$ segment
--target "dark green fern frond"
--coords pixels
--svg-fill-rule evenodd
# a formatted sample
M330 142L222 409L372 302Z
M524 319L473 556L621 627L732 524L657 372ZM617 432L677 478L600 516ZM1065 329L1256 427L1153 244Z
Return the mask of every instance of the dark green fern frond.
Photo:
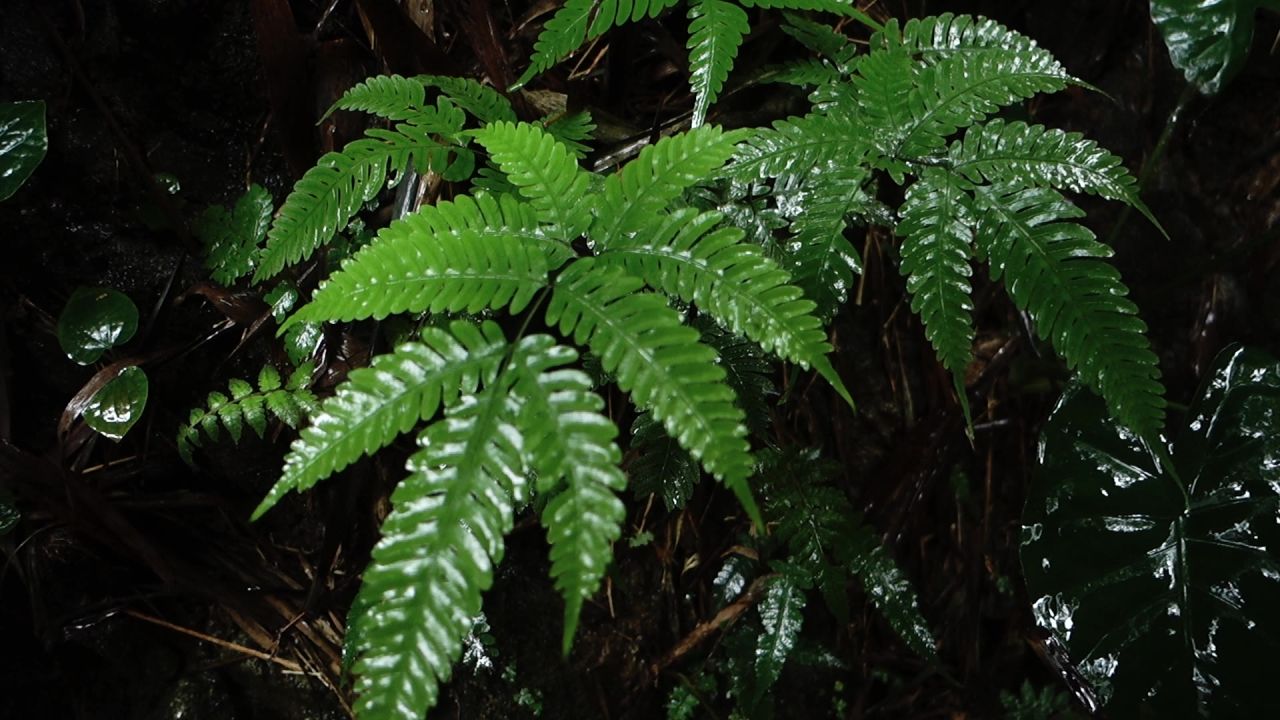
M840 81L843 76L839 69L827 61L814 58L809 58L772 65L762 72L759 79L765 82L773 82L807 88L832 84Z
M441 406L451 406L460 395L475 392L480 383L492 379L509 347L498 325L488 321L478 327L458 320L446 330L429 326L421 332L421 342L405 343L392 352L376 357L370 367L353 370L334 396L324 401L309 427L303 430L288 454L280 478L254 512L255 519L275 505L287 492L305 490L364 456L372 454L421 421L433 417Z
M832 317L846 299L853 286L854 277L862 272L861 255L845 236L849 216L871 214L874 202L866 187L869 175L869 168L847 158L830 159L820 165L796 192L797 199L791 202L790 214L795 215L788 228L791 234L786 264L793 280L816 305L815 314L824 319Z
M1124 202L1140 212L1159 228L1159 223L1139 197L1137 183L1119 158L1078 133L997 119L968 129L962 141L953 142L948 156L952 170L976 183L1014 183L1024 186L1052 187L1097 195L1104 198Z
M942 363L952 374L958 399L969 416L964 384L964 372L971 357L974 336L970 277L973 272L969 262L972 252L974 215L968 182L956 175L940 169L928 169L908 190L900 211L902 218L897 230L904 238L901 249L902 259L900 270L907 278L907 290L912 295L911 308L921 319L927 336Z
M976 58L997 56L1014 59L1021 63L1072 80L1067 73L1048 51L1040 47L1033 39L1012 30L989 18L945 13L940 15L908 20L901 30L900 41L909 52L931 65L948 59L961 58L972 63ZM872 40L872 47L880 46L881 37ZM885 34L895 31L886 27Z
M474 132L476 140L488 150L491 158L534 207L540 220L551 225L551 234L564 240L571 240L584 232L592 219L586 198L590 175L580 168L573 154L544 129L527 123L498 122Z
M292 316L283 328L297 323L372 318L379 319L400 312L469 312L505 308L518 313L546 283L550 268L564 261L570 253L567 247L548 237L548 228L538 225L527 207L504 195L497 199L482 193L475 198L460 196L454 203L442 202L396 221L379 232L375 240L342 263L342 268L321 284L310 303Z
M704 126L679 135L664 138L642 150L637 158L606 179L596 210L597 216L590 233L592 239L608 249L612 243L625 241L626 234L647 231L667 206L687 189L704 180L732 156L739 133L726 133L714 126Z
M363 112L394 121L422 120L425 97L423 82L397 75L381 75L371 77L347 90L325 113L323 117L327 117L337 110Z
M806 10L826 12L850 18L873 30L880 30L882 26L862 11L856 6L856 0L739 0L740 4L746 7L756 7L770 9L795 10Z
M515 122L517 118L510 101L498 91L471 78L431 75L420 75L413 79L423 85L435 88L460 108L470 113L482 123L490 123L502 121Z
M845 117L822 114L813 114L800 118L794 117L774 122L772 128L752 130L738 146L732 161L722 172L723 177L746 182L773 177L780 186L798 186L817 167L834 157L862 157L866 152L862 131Z
M834 63L837 73L853 59L857 52L857 47L851 43L848 37L829 25L811 20L806 17L791 13L785 13L781 30L809 49Z
M821 322L812 312L815 305L790 283L788 273L766 257L757 246L742 242L743 232L734 226L715 229L724 218L718 213L700 213L692 209L681 209L649 227L647 232L613 242L598 258L598 263L621 262L631 274L670 296L693 303L725 327L756 342L769 351L806 368L813 367L849 402L853 402L826 356L831 349Z
M749 33L748 17L741 7L722 0L692 0L688 16L690 21L687 47L689 51L690 83L695 98L691 123L694 129L703 125L709 108L719 94L728 75L743 39Z
M256 391L248 381L232 378L228 383L229 396L216 391L209 395L205 406L192 409L187 423L180 427L177 434L177 450L187 465L194 465L193 449L203 445L202 434L212 440L217 441L220 435L219 425L225 429L233 443L239 443L246 425L260 438L264 437L269 414L295 430L304 419L318 412L320 404L308 388L314 368L312 364L304 364L295 370L283 386L279 373L270 365L264 366L258 375Z
M1085 214L1051 188L978 187L976 197L980 210L976 238L979 253L988 259L994 279L1003 279L1017 307L1027 311L1036 322L1039 334L1048 339L1073 369L1106 400L1112 416L1143 437L1154 438L1163 423L1164 402L1157 361L1144 334L1146 330L1115 268L1101 260L1112 255L1111 249L1096 240L1092 232L1074 221Z
M638 413L632 424L629 454L632 458L626 467L632 491L640 498L652 494L661 498L668 510L675 510L683 507L688 501L701 475L698 462L667 433L660 422L647 412Z
M361 720L418 720L437 702L440 683L448 680L474 618L482 609L482 593L492 584L493 569L503 556L505 534L511 530L515 507L528 497L525 467L520 451L519 404L509 393L509 374L476 395L465 395L442 420L428 427L418 438L422 448L406 465L411 474L392 493L392 511L382 526L382 538L373 551L355 605L365 611L350 622L356 637L356 711Z
M194 229L205 250L205 264L213 281L229 287L238 279L252 272L256 266L259 244L265 236L271 220L273 205L271 195L259 185L253 184L238 200L230 212L220 206L211 206L201 215Z
M562 115L543 121L542 127L568 149L578 160L584 157L592 150L584 143L592 139L597 126L589 110L584 110Z
M612 556L612 543L620 537L626 508L615 495L626 487L626 479L618 468L621 455L614 441L618 426L601 412L605 402L591 390L591 379L583 372L570 369L551 370L551 361L562 364L577 358L576 352L562 347L564 358L549 358L533 366L526 362L515 367L521 378L512 391L524 402L520 425L527 438L531 469L536 473L539 492L557 491L540 514L551 546L551 575L566 604L562 649L567 655L576 629L583 601L596 591Z
M583 258L568 266L558 278L547 309L546 321L580 344L587 344L624 391L629 392L639 408L651 410L673 437L736 494L754 522L759 522L759 513L746 482L752 468L742 411L734 405L734 398L713 350L699 341L697 331L686 326L661 296L641 291L643 283L616 267L598 264L594 258Z
M284 203L268 234L266 247L253 281L259 282L275 275L288 265L298 262L331 239L337 231L347 225L363 205L380 191L388 177L401 176L411 166L420 172L435 170L450 179L460 179L470 174L473 161L470 152L458 146L444 144L432 136L455 134L461 130L465 118L461 110L442 99L432 114L432 123L399 123L393 131L375 129L367 131L367 137L348 144L341 153L328 153L300 179Z
M575 51L586 41L596 38L612 27L638 21L646 17L655 17L662 11L675 5L680 0L566 0L564 4L545 25L536 42L529 66L516 83L516 87L522 86L538 74L548 69Z

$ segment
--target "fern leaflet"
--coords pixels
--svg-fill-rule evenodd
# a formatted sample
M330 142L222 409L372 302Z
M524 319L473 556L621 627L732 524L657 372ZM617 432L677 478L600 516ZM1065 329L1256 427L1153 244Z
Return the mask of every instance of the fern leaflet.
M709 107L719 94L728 75L743 39L750 30L746 13L738 6L722 0L692 0L689 11L689 38L687 46L689 50L690 83L695 97L691 124L696 129L704 124Z
M253 184L238 200L230 212L220 206L211 206L201 215L194 229L205 250L205 263L213 280L224 286L230 286L238 279L252 272L256 266L259 244L265 236L271 220L273 206L270 194L259 185Z
M575 51L586 41L596 38L612 27L638 21L646 17L655 17L662 11L675 5L679 0L566 0L564 4L545 25L536 42L529 66L516 83L515 87L521 87L538 74L546 70Z
M747 484L752 465L742 413L733 403L733 391L724 383L725 371L716 364L714 351L699 341L697 331L685 326L661 296L639 291L643 283L618 268L598 265L594 258L583 258L568 266L557 279L546 313L546 321L581 344L587 344L623 390L630 393L639 408L651 410L678 442L733 491L756 523L760 516Z
M583 143L592 139L597 126L592 117L590 111L584 110L562 115L543 121L542 127L568 149L576 158L581 159L590 152L590 148Z
M509 180L534 207L540 220L551 225L550 233L563 240L570 241L585 231L591 219L585 200L590 176L578 166L576 159L568 149L542 128L526 123L497 122L473 133L479 143L487 149L492 159L507 175Z
M1004 278L1015 304L1030 313L1043 337L1047 337L1072 368L1078 370L1082 380L1103 395L1113 416L1143 437L1153 438L1163 422L1163 401L1157 360L1144 335L1146 329L1115 268L1100 260L1111 256L1111 249L1097 241L1090 229L1071 221L1085 214L1051 188L977 187L976 201L980 210L976 235L978 251L988 259L994 279Z
M371 77L349 89L324 114L324 118L339 110L363 112L394 121L425 120L427 124L432 124L432 119L424 117L425 91L422 82L397 75L381 75Z
M446 97L459 107L471 114L484 124L502 121L515 122L517 118L510 101L498 91L471 78L431 75L421 75L413 79L421 84L438 89Z
M861 256L845 235L848 217L852 214L869 212L873 201L864 186L870 174L866 168L845 158L831 160L818 167L796 193L802 198L791 211L794 216L789 228L791 235L787 265L794 281L816 305L815 313L822 318L830 318L844 302L853 285L853 277L862 273Z
M308 387L315 366L304 364L295 370L283 385L279 374L274 367L267 365L262 368L257 379L257 389L247 381L233 378L228 383L229 396L219 392L211 392L204 406L192 409L187 423L179 427L176 443L179 454L188 465L194 465L193 449L203 445L202 434L215 441L219 439L219 426L224 428L234 443L239 443L246 425L260 438L264 437L267 425L268 413L292 428L297 428L305 417L313 415L318 411L319 403Z
M335 395L322 404L311 425L303 430L286 457L280 478L252 515L258 518L292 490L302 491L366 455L372 454L423 420L433 417L441 405L450 406L462 395L474 392L482 381L492 380L509 347L499 327L489 320L479 326L456 320L448 330L432 327L423 329L420 342L403 343L393 352L376 357L370 367L353 370Z

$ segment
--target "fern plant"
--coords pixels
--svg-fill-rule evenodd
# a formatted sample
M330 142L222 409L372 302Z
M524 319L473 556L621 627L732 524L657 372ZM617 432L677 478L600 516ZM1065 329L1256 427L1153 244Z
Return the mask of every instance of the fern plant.
M320 404L309 388L314 368L312 364L304 364L293 371L284 383L275 367L264 365L257 378L256 386L243 379L233 378L228 383L228 393L210 392L205 404L192 409L188 421L178 429L176 440L179 455L190 465L194 465L194 449L203 445L205 439L217 441L224 429L234 444L239 442L247 425L260 438L265 436L269 416L294 429L299 428L307 418L315 414Z
M719 95L732 68L740 46L750 30L746 8L770 8L823 11L854 19L872 28L879 28L879 24L858 9L852 0L690 0L688 13L690 86L694 96L692 127L704 124L709 107ZM585 43L602 35L611 28L657 16L677 4L677 0L568 0L547 22L536 42L530 64L516 84L522 86L575 51Z
M970 279L974 260L985 261L994 279L1004 281L1013 300L1086 383L1105 397L1113 416L1144 437L1153 437L1162 424L1164 404L1156 358L1144 336L1145 328L1116 271L1105 261L1113 252L1077 221L1084 213L1059 191L1091 194L1130 205L1156 222L1137 194L1135 180L1115 156L1079 134L993 117L1000 109L1078 82L1036 42L988 19L948 14L900 25L892 20L871 37L869 53L855 54L827 34L805 27L792 33L822 57L798 72L793 65L779 70L776 79L811 86L812 113L751 133L723 175L736 183L770 182L780 207L790 216L787 267L824 317L840 308L862 261L845 234L849 222L883 223L882 207L873 199L883 178L905 188L905 199L889 223L902 238L900 267L915 310L942 363L955 379L956 396L968 414L963 378L974 336Z

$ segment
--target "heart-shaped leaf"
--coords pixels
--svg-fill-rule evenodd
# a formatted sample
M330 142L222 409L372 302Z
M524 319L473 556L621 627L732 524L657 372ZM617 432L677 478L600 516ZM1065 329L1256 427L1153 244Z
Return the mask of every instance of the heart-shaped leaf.
M97 360L105 350L128 341L136 331L139 317L137 309L133 302L124 294L108 288L79 288L72 294L58 320L57 335L62 349L71 359L80 364L87 365Z
M129 366L122 369L118 375L106 383L90 400L84 411L85 421L92 429L113 440L119 440L126 434L142 415L148 399L149 385L146 374L138 366Z
M1259 352L1235 348L1220 354L1174 442L1152 453L1138 437L1110 421L1103 402L1082 388L1071 389L1058 404L1041 438L1039 470L1026 505L1022 561L1038 622L1060 636L1081 671L1108 704L1110 717L1270 717L1276 706L1274 659L1280 646L1280 364Z
M18 190L44 158L47 150L47 138L45 120L45 104L41 101L0 103L0 201L7 199Z
M1252 40L1255 13L1260 4L1259 0L1151 0L1151 13L1153 21L1161 31L1174 66L1183 71L1188 81L1197 85L1202 92L1209 95L1217 93L1241 68Z

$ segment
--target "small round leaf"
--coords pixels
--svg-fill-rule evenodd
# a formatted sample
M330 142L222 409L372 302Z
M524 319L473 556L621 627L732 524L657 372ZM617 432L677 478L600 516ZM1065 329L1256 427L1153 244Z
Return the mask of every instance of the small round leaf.
M109 381L91 398L84 412L85 421L92 429L113 440L119 440L126 434L142 415L148 399L149 385L146 374L137 366L129 366L122 369L116 377Z
M138 310L132 301L124 294L108 288L80 288L73 293L59 319L57 329L58 340L64 352L77 363L87 365L97 360L105 350L128 341L136 331L138 323Z

